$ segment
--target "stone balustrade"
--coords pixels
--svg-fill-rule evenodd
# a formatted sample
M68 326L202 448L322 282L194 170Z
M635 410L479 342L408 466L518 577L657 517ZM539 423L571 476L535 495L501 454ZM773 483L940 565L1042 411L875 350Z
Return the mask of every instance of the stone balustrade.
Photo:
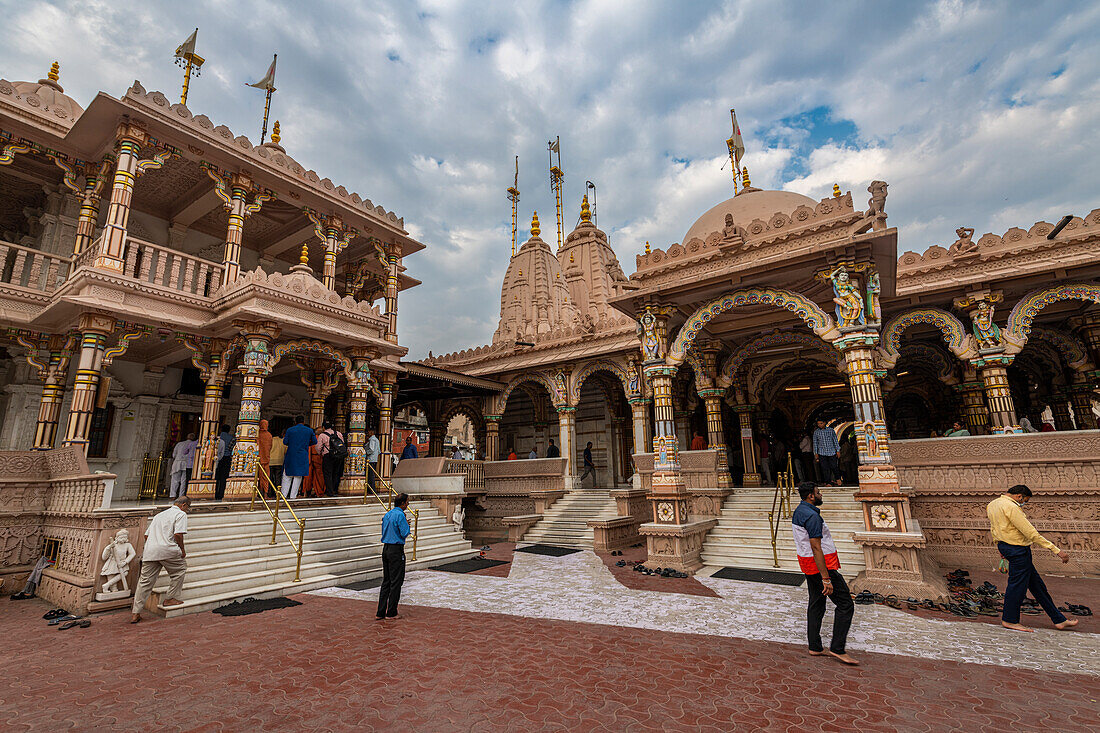
M446 459L445 472L449 474L463 474L465 478L464 486L467 492L478 492L485 489L485 461L468 460Z
M205 297L218 290L222 283L224 271L223 265L148 242L128 235L126 239L125 267L124 274L145 283L159 286L173 291Z
M44 293L52 293L64 282L70 270L71 258L52 254L6 242L0 241L0 283Z
M718 485L718 451L713 449L698 451L681 451L679 455L681 467L681 472L687 489L716 489ZM648 492L652 487L653 462L654 454L650 453L639 453L634 455L635 468L640 477L640 488Z
M565 482L566 458L544 458L508 461L493 461L484 463L485 490L489 494L518 495L528 496L539 491L562 491L566 489Z
M1026 510L1033 524L1048 539L1071 553L1073 561L1064 567L1051 552L1036 550L1035 557L1038 567L1069 574L1100 573L1100 431L1062 432L892 441L891 452L902 485L910 494L911 513L923 529L931 555L945 566L958 567L994 565L997 555L985 511L986 504L1012 485L1025 483L1035 494Z

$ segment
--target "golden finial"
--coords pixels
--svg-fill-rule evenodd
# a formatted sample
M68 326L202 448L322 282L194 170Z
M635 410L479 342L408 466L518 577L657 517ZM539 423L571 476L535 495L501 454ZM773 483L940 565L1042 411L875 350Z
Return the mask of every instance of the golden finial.
M531 225L531 233L532 237L538 237L541 232L537 212L536 210L533 214Z
M47 73L47 78L52 81L58 81L59 77L59 63L56 61L54 61L48 74Z
M280 128L280 122L276 120L273 127L271 137L271 142L275 144L279 144L281 139Z
M582 198L580 218L584 222L590 222L591 218L590 207L587 195L586 193Z
M647 240L645 244L645 254L648 255L652 252L651 251L650 242Z
M751 186L751 182L749 178L747 167L742 166L742 188L748 188Z
M833 190L833 198L840 198L842 194L839 185L836 183L834 183Z
M574 263L574 254L571 250L570 257L570 263Z
M308 240L303 243L300 256L300 264L308 266Z

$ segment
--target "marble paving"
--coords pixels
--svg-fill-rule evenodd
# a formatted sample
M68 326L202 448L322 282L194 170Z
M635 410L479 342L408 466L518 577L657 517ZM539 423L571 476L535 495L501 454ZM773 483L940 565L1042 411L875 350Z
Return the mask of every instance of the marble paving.
M402 604L484 613L495 613L539 619L549 619L804 645L806 589L722 579L698 578L700 582L714 590L720 598L628 589L618 582L593 551L585 551L558 558L516 552L508 578L429 571L409 572L402 591ZM887 606L857 606L848 645L849 649L941 660L1100 676L1100 635L1043 628L1047 617L1029 617L1028 622L1038 627L1035 633L1011 632L990 624L964 623L921 618ZM313 594L376 603L378 590L353 591L330 587ZM831 625L831 606L822 628L826 643Z

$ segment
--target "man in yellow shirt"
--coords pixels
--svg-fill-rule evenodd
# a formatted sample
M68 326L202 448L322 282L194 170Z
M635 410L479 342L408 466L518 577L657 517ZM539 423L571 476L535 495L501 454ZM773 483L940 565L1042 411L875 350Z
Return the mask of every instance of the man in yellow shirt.
M1060 630L1072 628L1079 622L1075 619L1068 620L1057 608L1033 564L1031 546L1036 544L1057 554L1065 564L1069 562L1069 554L1042 537L1026 517L1021 507L1028 503L1032 495L1030 488L1021 484L1009 488L1007 492L987 505L987 514L991 527L991 533L996 541L1001 555L1009 564L1009 576L1003 605L1002 624L1005 628L1022 631L1034 631L1020 623L1020 607L1028 590L1051 619L1055 628Z

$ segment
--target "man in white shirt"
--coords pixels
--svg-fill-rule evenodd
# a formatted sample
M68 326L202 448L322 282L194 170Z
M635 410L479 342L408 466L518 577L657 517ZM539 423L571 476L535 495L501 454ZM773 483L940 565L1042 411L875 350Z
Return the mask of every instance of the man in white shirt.
M187 531L187 516L191 507L191 499L185 495L177 498L172 506L156 515L151 521L146 532L146 539L142 554L140 578L136 586L132 611L131 624L141 622L140 610L144 607L162 568L168 573L171 584L162 606L173 606L182 604L179 598L187 568L184 536Z
M369 487L374 491L377 473L380 468L378 461L380 453L380 442L373 428L367 430L367 439L365 449L368 466L367 471L367 479Z
M184 440L179 441L173 449L170 473L171 477L170 496L174 499L186 493L189 474L193 465L195 452L197 445L195 433L189 433Z

